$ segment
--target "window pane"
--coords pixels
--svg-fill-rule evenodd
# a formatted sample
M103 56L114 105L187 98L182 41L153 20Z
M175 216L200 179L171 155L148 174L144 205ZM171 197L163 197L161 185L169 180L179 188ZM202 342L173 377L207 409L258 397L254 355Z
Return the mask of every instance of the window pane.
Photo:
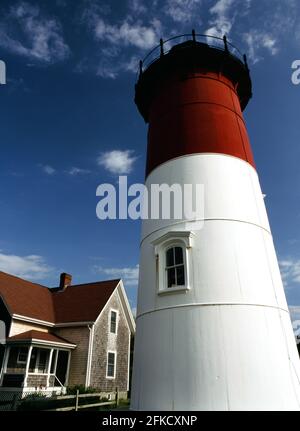
M167 269L167 275L168 283L168 287L172 287L176 285L175 278L175 268L169 268L171 269Z
M110 329L111 334L112 333L116 333L116 327L117 313L113 311L111 311Z
M114 365L114 357L115 357L114 353L109 353L108 356L108 363Z
M113 377L114 375L114 366L112 365L108 365L108 375L109 377Z
M110 377L114 377L115 367L115 354L113 353L108 353L108 357L107 372L107 376Z
M171 249L167 250L166 255L166 265L167 267L175 265L174 264L174 255L173 248L169 248Z
M21 370L25 369L26 365L26 363L22 363L18 362L19 350L19 348L17 347L13 347L13 345L10 349L7 367L8 372L16 372L16 370Z
M181 265L177 267L176 266L177 283L178 286L182 286L185 285L184 267L184 266L185 265Z
M183 263L183 251L181 247L175 247L175 263L176 265L179 264Z
M20 349L19 347L18 357L17 361L20 363L23 363L27 361L28 348L26 347L21 347Z

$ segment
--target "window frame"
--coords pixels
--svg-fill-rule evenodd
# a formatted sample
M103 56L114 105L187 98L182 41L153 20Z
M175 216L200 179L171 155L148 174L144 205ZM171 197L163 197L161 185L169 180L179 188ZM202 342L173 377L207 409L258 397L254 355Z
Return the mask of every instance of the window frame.
M27 364L28 356L29 352L29 348L27 347L19 347L18 349L18 353L16 363L19 364ZM23 361L19 359L20 354L22 349L27 349L26 359Z
M119 316L118 310L114 309L110 309L109 316L109 333L115 335L116 337L118 330L118 314ZM115 331L116 332L112 332L111 329L111 319L112 313L115 313L116 314Z
M192 280L191 273L192 275L191 266L191 251L193 244L193 239L194 233L190 231L171 231L166 234L152 241L156 261L155 264L158 269L158 272L156 282L158 295L181 292L186 292L191 289ZM183 259L185 283L186 284L172 287L168 287L166 266L166 254L168 249L173 247L181 247L183 251Z
M106 378L112 380L116 378L116 374L117 358L117 352L115 351L109 350L108 349L107 354L106 361L107 359L106 369ZM109 359L109 354L113 354L114 356L114 372L113 376L108 375Z

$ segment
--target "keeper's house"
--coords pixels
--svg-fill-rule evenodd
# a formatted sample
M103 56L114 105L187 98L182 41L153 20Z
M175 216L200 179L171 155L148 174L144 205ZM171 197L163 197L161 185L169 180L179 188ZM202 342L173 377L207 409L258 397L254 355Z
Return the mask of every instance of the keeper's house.
M129 386L131 340L135 331L135 323L121 279L76 285L71 285L72 276L64 273L60 275L60 288L50 288L0 272L0 320L5 322L7 342L0 344L0 390L12 390L33 391L37 390L62 392L68 386L83 385L87 387L94 387L104 392L115 391L116 387L121 392L128 392Z

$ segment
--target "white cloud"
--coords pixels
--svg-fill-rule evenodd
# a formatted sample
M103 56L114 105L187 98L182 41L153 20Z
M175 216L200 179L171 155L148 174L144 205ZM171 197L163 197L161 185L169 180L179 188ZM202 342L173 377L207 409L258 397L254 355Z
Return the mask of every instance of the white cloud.
M101 77L104 78L116 79L118 75L120 69L119 65L116 65L111 62L110 62L105 59L103 59L97 67L96 74L96 75Z
M225 16L233 4L235 0L218 0L216 4L209 9L210 13L212 13L216 14L220 16Z
M248 49L248 58L252 61L253 65L264 58L258 53L262 48L268 51L272 56L277 54L278 50L276 38L271 35L271 34L263 32L251 32L243 34L243 38L247 45Z
M47 174L48 175L52 175L56 173L55 167L54 169L52 166L48 165L39 165L43 172Z
M68 174L72 176L74 176L84 174L88 174L92 171L89 170L76 167L73 167L67 171Z
M63 37L61 23L55 18L50 18L43 16L39 7L22 1L11 7L9 12L0 23L0 46L16 54L47 63L52 63L63 60L69 56L70 50Z
M112 43L112 44L137 47L143 49L149 49L158 43L159 37L157 34L155 26L146 26L139 23L140 22L131 23L127 20L123 21L120 26L110 24L105 22L102 18L98 18L94 28L95 36L98 40Z
M110 21L107 13L93 3L84 11L82 22L88 27L99 46L98 53L94 58L94 63L90 67L94 69L97 75L103 78L115 79L122 72L131 72L136 73L137 68L134 63L136 58L138 62L144 55L143 51L148 50L159 44L159 40L162 35L162 25L153 12L156 2L151 2L151 7L139 0L130 0L128 4L127 14L116 22ZM146 22L138 17L142 15L144 20L146 14L147 13ZM77 69L82 70L81 64ZM98 59L96 67L94 65Z
M195 16L199 10L202 0L167 0L164 10L165 14L172 18L176 23L187 23L191 21ZM197 19L197 20L200 25L199 19Z
M43 257L35 255L21 256L5 254L1 252L0 255L0 270L20 277L25 279L38 280L42 279L47 276L51 273L53 269L46 263Z
M137 73L140 59L138 56L134 55L128 60L123 63L122 64L122 68L127 71L134 72L132 73Z
M300 260L294 259L287 259L283 260L280 260L279 263L282 279L285 286L287 288L293 287L293 285L298 284L300 283Z
M100 266L95 266L94 269L97 273L100 273L105 275L111 278L121 278L124 282L125 286L137 286L138 282L139 270L139 266L137 265L134 267L126 267L120 268L114 267L108 268L104 268Z
M114 151L109 151L102 154L98 157L97 161L98 165L102 166L106 169L113 174L129 174L132 170L133 165L136 159L133 155L133 150L123 150L125 151L117 150L112 150Z
M221 37L224 35L228 35L232 28L234 22L235 16L235 11L232 7L237 0L218 0L209 10L210 14L214 16L209 22L210 26L205 33L209 35Z

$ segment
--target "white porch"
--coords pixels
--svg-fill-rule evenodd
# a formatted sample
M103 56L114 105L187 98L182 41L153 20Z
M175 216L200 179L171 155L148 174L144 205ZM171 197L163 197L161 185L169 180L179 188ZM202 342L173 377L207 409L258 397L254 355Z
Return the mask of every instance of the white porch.
M69 342L62 346L63 343L41 340L12 340L8 339L3 360L0 378L0 390L17 390L29 392L39 391L46 392L64 392L68 382L71 354L71 350L77 347Z

